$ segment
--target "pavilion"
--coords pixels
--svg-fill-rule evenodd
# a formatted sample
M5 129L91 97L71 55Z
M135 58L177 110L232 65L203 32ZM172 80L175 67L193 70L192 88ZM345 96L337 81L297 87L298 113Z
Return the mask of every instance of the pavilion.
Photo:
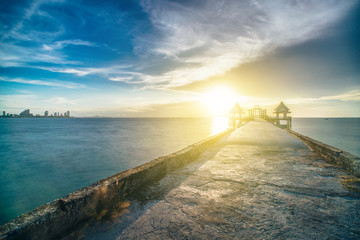
M282 120L286 120L287 122L286 126L287 128L291 128L291 124L292 120L290 116L287 115L291 113L289 108L281 101L281 103L275 108L274 112L276 115L276 120L275 124L279 126L282 126L280 121Z
M236 128L242 125L243 120L242 115L245 111L240 107L238 103L236 103L232 109L231 108L229 119L229 126L232 127Z

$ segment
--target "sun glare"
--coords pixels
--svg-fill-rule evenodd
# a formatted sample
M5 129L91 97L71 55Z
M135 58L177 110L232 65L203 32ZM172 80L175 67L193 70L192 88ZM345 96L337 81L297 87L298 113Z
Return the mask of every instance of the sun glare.
M219 133L227 129L229 125L228 118L224 117L214 117L212 120L212 135L218 134Z
M203 99L202 100L208 109L210 113L213 117L222 117L227 116L228 113L237 100L237 98L235 94L232 90L231 88L224 86L220 86L212 89L211 89L203 95Z

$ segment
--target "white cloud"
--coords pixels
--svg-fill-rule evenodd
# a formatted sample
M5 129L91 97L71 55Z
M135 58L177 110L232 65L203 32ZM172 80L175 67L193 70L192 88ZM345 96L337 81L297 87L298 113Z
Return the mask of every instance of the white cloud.
M67 46L68 45L76 45L89 46L93 47L98 46L94 43L92 43L87 41L76 39L74 40L70 40L58 41L53 44L48 44L50 45L44 44L43 45L43 49L49 51L56 49L61 49Z
M60 105L64 106L63 105L67 106L72 105L76 105L77 103L77 101L72 100L62 97L55 97L45 100L47 102L51 104L52 105Z
M149 55L162 55L183 63L190 63L163 73L149 76L144 75L144 81L151 85L155 83L157 87L171 87L183 85L194 81L206 79L211 76L221 74L242 63L252 60L276 48L296 44L318 36L325 30L328 25L334 22L344 15L354 3L350 1L319 1L305 2L283 1L207 1L195 3L191 6L171 1L153 0L143 0L142 4L143 8L149 15L153 25L162 32L164 37L153 42L150 48L148 36L140 36L135 39L136 48L145 51ZM191 50L207 46L200 53L187 55L182 54ZM197 8L197 4L202 5Z
M15 94L11 95L0 95L0 101L8 101L15 98L20 98L25 100L34 99L38 99L39 97L39 96L32 94Z
M11 78L0 77L0 81L12 82L28 84L37 85L49 86L67 88L71 89L78 88L85 88L86 86L82 84L70 82L55 80L48 81L38 80L28 80L20 78L16 78L10 79Z
M19 12L19 20L10 28L4 28L0 30L0 35L2 35L0 43L0 66L5 67L11 67L28 66L29 63L35 63L42 62L58 64L82 64L76 61L70 61L61 51L50 51L53 50L60 50L69 45L78 45L96 47L97 44L78 39L71 39L53 42L54 40L65 33L65 27L60 20L41 9L42 6L59 2L66 2L63 0L36 0L31 2L27 8L23 9L22 16ZM51 23L53 27L52 29L38 29L33 27L31 21L31 20L36 17L42 18L42 21ZM24 41L32 44L24 46L18 44ZM36 67L33 64L32 67Z
M37 47L25 47L19 46L9 43L0 43L0 66L5 67L22 66L26 66L30 63L42 62L60 64L79 64L79 62L75 61L66 60L66 56L65 56L60 52L53 52L49 53L49 52ZM31 67L36 67L35 65Z
M352 90L350 91L345 93L334 95L318 97L319 98L305 98L291 99L287 99L286 102L292 104L298 104L316 102L322 101L326 102L334 100L335 101L345 101L343 102L350 101L360 101L360 90Z
M30 40L34 41L35 40L44 40L44 37L51 37L53 38L63 33L64 30L62 25L52 16L43 11L39 10L42 5L57 2L64 2L64 0L35 0L31 2L28 8L23 10L23 15L19 19L13 26L9 31L3 33L1 40L3 40L10 37L21 40L26 40L24 41ZM49 21L56 21L58 26L58 31L56 32L52 31L50 32L42 31L44 32L32 31L26 31L26 33L23 32L24 28L26 28L26 21L30 19L36 15L47 17Z
M124 76L120 77L110 77L109 80L114 81L124 82L128 83L131 82L132 78L133 80L133 76L129 76L123 77Z
M119 79L121 78L116 75L123 75L123 74L131 76L139 76L143 74L127 70L125 70L132 67L132 65L117 65L117 66L101 68L68 68L46 67L38 67L38 68L53 72L67 73L74 74L78 76L85 76L91 74L98 74L106 76L111 76L109 80L116 81L111 79Z
M54 72L66 73L70 73L74 74L78 76L84 76L94 72L94 71L88 69L84 70L81 70L69 68L47 68L41 67L41 69L43 69Z
M360 101L360 90L353 90L346 93L337 95L321 97L320 100L333 100L350 101Z

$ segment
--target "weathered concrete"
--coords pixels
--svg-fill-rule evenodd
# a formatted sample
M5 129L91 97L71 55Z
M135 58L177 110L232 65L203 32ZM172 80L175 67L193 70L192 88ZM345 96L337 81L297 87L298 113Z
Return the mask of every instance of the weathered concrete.
M127 207L127 199L129 195L148 183L159 179L168 173L198 158L200 154L219 140L223 136L228 132L223 132L172 154L158 158L150 162L137 167L117 174L70 194L66 197L41 206L32 211L21 216L0 227L0 239L57 239L65 235L75 229L91 220L110 219Z
M331 163L335 164L339 166L346 171L351 173L360 178L360 158L356 156L337 148L328 145L315 140L306 136L300 134L294 131L288 130L291 134L302 140L311 150L317 153L323 157L327 161Z
M102 239L360 239L360 194L351 191L343 185L343 180L355 178L336 166L326 163L316 154L312 152L299 140L293 137L287 132L268 123L257 121L251 122L222 139L216 146L203 153L197 161L166 175L163 179L137 192L137 195L128 202L127 210L122 212L121 216L109 221L94 223L81 231L73 233L69 238Z

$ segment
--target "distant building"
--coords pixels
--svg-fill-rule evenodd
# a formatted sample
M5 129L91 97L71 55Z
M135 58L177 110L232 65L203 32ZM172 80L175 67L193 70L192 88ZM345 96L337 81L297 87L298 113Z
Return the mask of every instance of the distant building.
M19 114L20 116L21 117L33 117L33 114L31 114L29 109L27 109L23 111Z
M6 113L6 111L3 111L1 116L1 110L0 113L0 118L3 117L21 117L25 118L34 117L58 117L56 118L65 117L70 117L70 111L67 111L63 113L57 112L52 113L54 114L50 114L48 110L45 110L43 115L39 114L34 114L30 112L30 109L25 109L25 110L20 113L21 114L16 114Z

